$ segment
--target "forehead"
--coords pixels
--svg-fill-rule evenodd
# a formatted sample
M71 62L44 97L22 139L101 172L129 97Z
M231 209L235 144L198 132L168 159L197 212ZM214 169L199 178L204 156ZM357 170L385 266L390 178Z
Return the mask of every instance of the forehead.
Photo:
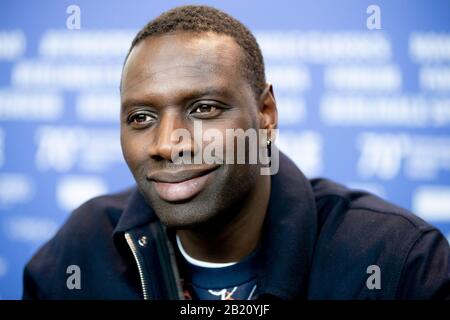
M210 86L230 87L243 80L239 68L242 55L242 49L230 36L208 33L195 34L187 32L177 32L171 34L148 38L139 43L131 52L123 71L122 80L122 96L133 95L150 91L153 92L170 88L172 93L178 90L192 90L205 85Z

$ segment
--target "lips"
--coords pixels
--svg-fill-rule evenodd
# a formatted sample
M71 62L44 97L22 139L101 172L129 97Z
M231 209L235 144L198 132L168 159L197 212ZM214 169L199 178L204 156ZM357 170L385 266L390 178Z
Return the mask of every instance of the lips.
M188 170L162 171L155 172L149 175L147 178L152 181L156 191L161 199L170 202L177 202L187 200L195 196L203 190L214 171L220 167L218 166L214 166L210 167L206 167Z

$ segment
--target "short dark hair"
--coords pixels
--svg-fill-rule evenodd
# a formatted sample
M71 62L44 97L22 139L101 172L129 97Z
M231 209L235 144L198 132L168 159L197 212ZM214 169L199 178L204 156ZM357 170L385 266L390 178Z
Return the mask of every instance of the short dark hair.
M263 92L265 85L265 73L263 57L259 46L255 38L248 28L231 16L219 10L209 6L186 5L177 7L163 13L159 16L151 21L140 30L133 40L125 61L134 47L145 38L152 36L157 36L177 31L185 31L197 33L210 32L231 36L243 50L244 56L242 63L243 65L243 75L249 82L257 98Z

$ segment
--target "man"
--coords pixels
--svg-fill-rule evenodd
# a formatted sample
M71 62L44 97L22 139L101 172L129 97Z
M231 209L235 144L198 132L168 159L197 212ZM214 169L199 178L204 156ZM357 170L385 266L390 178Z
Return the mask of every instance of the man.
M170 10L149 23L135 37L124 65L121 86L121 141L124 157L138 186L122 193L92 199L76 210L56 235L33 257L24 270L24 299L371 299L441 299L450 297L450 250L446 240L439 231L412 214L368 193L351 190L326 179L308 180L288 158L281 153L279 161L273 157L277 151L273 144L277 126L277 111L273 88L265 80L263 59L256 40L247 28L227 14L207 6L185 6ZM207 131L226 136L228 130L266 130L266 139L259 137L256 143L264 146L279 170L272 175L262 174L263 163L250 163L251 140L245 137L245 163L207 161L201 151L211 139L193 139L200 124L202 133ZM238 147L221 147L216 140L214 159L233 159ZM200 161L188 162L200 154Z

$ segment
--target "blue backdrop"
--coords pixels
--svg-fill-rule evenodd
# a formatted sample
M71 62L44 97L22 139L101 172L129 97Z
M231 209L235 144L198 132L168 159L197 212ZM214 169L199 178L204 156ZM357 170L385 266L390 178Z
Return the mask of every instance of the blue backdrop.
M257 35L265 57L268 81L273 82L280 115L280 148L289 154L309 177L325 176L354 187L369 190L411 210L439 228L450 238L450 1L286 1L230 1L196 1L221 8L242 21ZM73 209L85 200L99 194L117 191L134 183L122 157L118 137L118 117L119 107L118 86L123 58L135 33L148 21L165 10L189 1L99 1L74 0L70 1L1 1L0 6L0 299L20 299L22 268L38 247L51 237Z

